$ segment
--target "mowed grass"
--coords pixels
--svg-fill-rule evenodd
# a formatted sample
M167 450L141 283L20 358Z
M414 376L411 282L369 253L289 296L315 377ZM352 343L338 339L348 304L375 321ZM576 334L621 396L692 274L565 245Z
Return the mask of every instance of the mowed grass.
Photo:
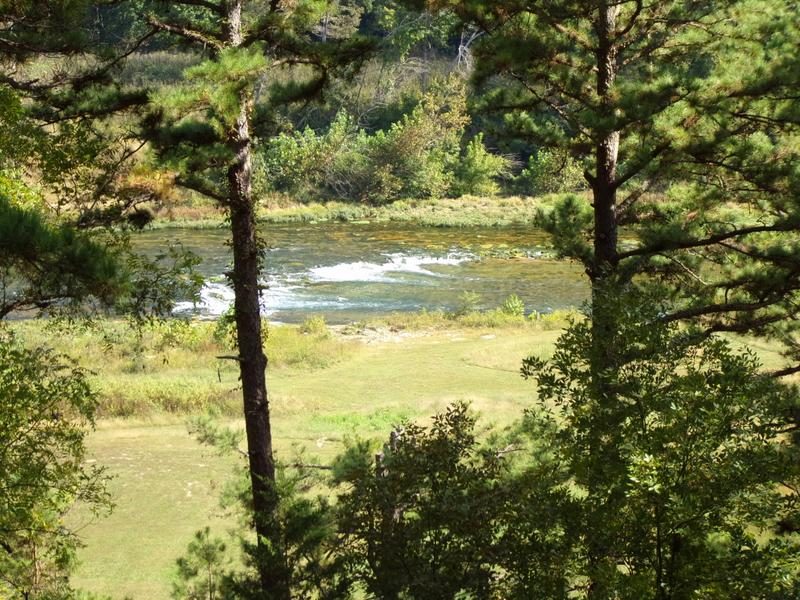
M185 426L177 423L140 426L127 422L101 422L98 429L89 439L89 453L93 460L106 466L113 478L109 486L115 506L110 515L91 520L79 510L72 517L85 545L78 553L80 565L73 579L76 588L117 598L156 599L169 597L176 558L183 554L195 530L209 524L220 535L233 523L220 512L218 498L219 489L231 472L232 460L200 447L188 434Z
M234 458L220 456L195 442L186 430L188 415L210 411L230 427L241 427L240 400L235 362L216 357L227 352L212 336L216 324L160 325L146 332L140 347L121 324L104 324L105 331L75 331L57 335L32 322L14 326L29 343L48 341L95 369L94 381L100 390L103 416L89 439L90 460L106 466L113 478L110 487L116 507L110 516L91 521L79 511L70 517L79 525L86 546L79 552L80 566L73 580L77 588L118 598L168 599L176 558L182 555L194 532L207 525L222 536L235 522L218 507L221 487L231 474ZM301 447L307 450L306 460L326 462L342 450L344 439L358 437L384 439L394 425L406 420L424 421L454 401L468 400L485 428L499 428L520 418L524 409L535 405L536 387L519 376L520 361L529 354L550 355L562 321L484 326L475 318L468 328L448 320L430 324L431 315L423 315L424 330L413 327L414 319L396 319L377 328L358 327L348 335L333 334L323 327L271 327L267 347L272 362L268 375L277 458L291 463ZM759 344L755 349L769 369L779 366L779 358L770 346Z
M176 558L182 555L194 532L208 524L221 535L235 523L218 508L219 489L230 474L233 460L194 442L185 425L188 414L210 409L232 427L242 427L238 414L240 399L235 364L214 358L223 351L203 332L190 346L158 347L159 335L150 334L148 349L131 354L126 341L116 348L102 345L95 331L59 337L42 332L39 324L22 324L20 333L34 342L40 334L75 354L80 348L83 362L93 367L107 417L100 420L89 441L90 459L106 466L114 478L110 487L116 506L110 516L86 523L85 515L75 514L86 546L79 553L80 566L72 581L81 589L118 598L168 599ZM521 359L532 353L549 353L559 332L519 326L492 328L453 328L437 331L366 330L353 337L322 332L304 334L296 327L272 328L268 345L274 367L269 370L272 415L278 459L291 462L301 446L316 460L327 461L340 452L347 437L387 437L392 426L409 419L423 420L454 401L467 400L482 417L481 424L501 426L516 420L535 398L535 386L519 377ZM195 395L200 399L192 402L184 400ZM202 330L214 324L198 324Z

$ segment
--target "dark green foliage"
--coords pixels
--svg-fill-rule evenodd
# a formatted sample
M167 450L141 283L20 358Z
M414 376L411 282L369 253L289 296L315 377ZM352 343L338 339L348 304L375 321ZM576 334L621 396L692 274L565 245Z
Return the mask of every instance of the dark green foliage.
M41 143L43 136L42 132L37 129L34 124L27 120L22 103L18 95L5 85L0 85L0 169L7 169L12 168L19 162L27 159L36 152Z
M200 259L176 246L150 260L132 251L123 238L107 238L103 241L67 225L48 224L40 212L12 205L0 194L0 319L15 311L37 309L60 313L112 306L116 311L136 320L169 315L177 299L194 299L202 285L202 278L194 269Z
M489 454L482 456L477 452L473 431L474 420L466 415L466 406L460 405L435 418L430 431L408 424L393 433L390 441L374 461L367 446L354 446L337 465L338 481L352 489L339 499L338 510L343 548L357 579L363 581L372 598L452 598L464 593L485 599L492 586L491 548L494 536L496 500L494 490L502 473L501 461Z
M3 2L0 6L0 21L14 25L4 27L0 33L0 53L20 62L35 53L66 53L77 52L82 48L88 37L87 22L88 10L91 3L87 0L58 0L52 1L32 0L23 2Z
M278 525L280 533L276 545L264 544L258 546L243 536L240 540L247 570L229 572L226 584L230 598L259 600L272 597L261 590L257 572L265 567L281 575L283 581L288 581L291 597L301 600L346 598L351 584L344 574L334 542L335 523L333 511L325 496L314 494L313 489L322 482L310 469L300 465L296 468L281 469L276 485L279 497ZM250 490L246 484L248 474L242 471L239 499L247 517L251 519L260 518L253 514L249 498Z
M485 447L476 440L475 421L464 404L458 404L435 416L429 429L409 424L395 430L379 455L373 457L371 444L355 444L336 462L334 479L347 490L340 495L337 507L340 540L339 551L351 576L365 587L370 598L566 598L574 559L568 534L573 501L568 494L567 481L549 445L554 440L547 424L531 420L515 437L515 443L498 450Z
M4 598L72 598L68 577L79 541L63 518L77 502L87 503L95 512L109 507L103 470L86 466L84 441L88 430L93 424L96 400L88 385L86 372L44 349L27 349L9 333L0 330L0 438L3 442L0 452L0 591Z
M539 383L539 401L506 447L494 451L476 442L473 418L459 405L436 417L429 429L409 424L397 429L377 456L370 444L356 444L335 464L335 481L344 486L337 505L340 545L349 575L374 598L586 598L603 589L603 598L658 599L795 598L800 591L800 535L795 526L800 469L798 449L784 433L786 413L797 403L797 394L761 372L752 354L735 352L721 339L698 341L694 332L658 322L660 304L649 297L620 303L615 334L606 341L616 352L618 367L601 389L592 376L596 350L590 320L574 324L560 340L551 359L527 358L522 372Z
M592 261L591 238L590 232L592 221L592 215L591 211L582 198L572 195L568 195L557 203L552 209L540 210L537 216L537 222L542 228L551 233L553 246L559 258L571 258L581 260L584 264L588 264Z
M591 321L574 324L558 342L552 360L526 359L522 373L537 380L542 408L549 406L553 425L558 429L555 446L570 476L579 508L581 537L586 547L578 556L597 557L597 546L606 549L602 560L586 563L577 571L612 598L789 598L800 592L797 557L800 550L800 535L773 536L777 524L794 514L800 471L798 448L782 435L787 410L796 402L796 390L787 389L759 371L759 364L752 354L734 352L724 340L707 339L698 344L693 332L659 323L659 302L647 298L621 303L613 337L604 342L615 349L619 366L600 389L592 375L597 345L593 342ZM615 402L604 402L609 392Z
M0 194L0 304L0 318L13 310L48 307L54 303L83 300L92 297L108 302L123 288L122 271L115 251L68 227L48 224L39 212L12 205Z

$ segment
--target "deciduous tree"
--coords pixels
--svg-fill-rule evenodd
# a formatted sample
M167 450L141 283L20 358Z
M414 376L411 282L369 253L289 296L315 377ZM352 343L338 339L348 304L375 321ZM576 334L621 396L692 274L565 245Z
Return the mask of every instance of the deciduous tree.
M96 398L89 386L86 373L63 358L43 349L28 350L7 331L0 330L0 437L3 441L0 457L0 594L10 598L72 598L68 577L79 541L65 521L65 516L78 501L96 511L110 507L103 470L86 465L84 439L94 420Z

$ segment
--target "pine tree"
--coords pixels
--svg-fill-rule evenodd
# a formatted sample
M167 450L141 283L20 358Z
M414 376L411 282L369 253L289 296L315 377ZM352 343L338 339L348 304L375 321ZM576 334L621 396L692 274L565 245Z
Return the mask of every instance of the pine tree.
M591 443L587 487L591 500L588 529L594 534L587 547L591 597L609 597L604 584L616 569L612 539L604 526L625 504L624 463L618 438L602 434L620 427L626 415L618 403L618 373L636 354L618 335L624 323L624 297L637 288L647 288L665 300L659 321L691 323L697 344L719 332L753 334L781 342L794 363L772 373L776 378L800 372L797 338L800 291L800 197L798 81L800 70L794 48L800 36L800 22L790 1L727 0L723 2L570 0L513 0L500 3L469 0L457 2L410 3L454 11L487 33L474 48L476 83L485 89L485 108L503 113L509 126L544 148L566 149L583 164L591 191L587 197L571 196L541 219L561 255L582 261L591 283L591 381L596 402L588 433Z
M501 5L478 2L442 3L489 32L476 47L476 83L487 84L486 108L504 112L510 125L542 146L565 147L583 161L592 193L588 203L574 198L545 220L563 254L584 262L596 296L608 282L625 287L642 273L684 291L675 295L677 310L664 320L700 319L709 331L732 331L784 336L784 321L792 320L798 273L787 265L796 251L791 234L798 228L797 126L800 116L794 97L800 71L792 45L800 35L791 3L732 0L711 5L664 0L647 4L633 0L624 2L505 2ZM620 227L638 243L619 243Z
M314 31L323 15L326 3L313 0L294 2L247 0L180 0L176 2L150 2L146 8L146 21L153 29L174 37L207 57L205 62L187 71L185 85L176 92L155 99L153 113L145 124L145 136L151 140L162 158L177 167L179 184L215 200L229 212L234 266L229 275L235 292L234 310L243 399L257 547L256 560L263 598L290 598L289 578L278 515L279 498L275 486L275 466L266 379L267 360L263 350L260 300L263 290L259 281L263 244L257 232L252 184L252 152L254 119L257 115L268 124L271 111L285 102L310 98L321 91L332 75L362 56L368 47L362 40L320 42Z
M84 312L89 305L114 309L136 319L169 313L177 297L192 297L198 288L194 257L173 248L154 261L144 259L132 251L120 227L109 235L87 230L101 226L144 226L150 214L137 207L153 199L156 191L128 177L135 156L144 144L134 143L119 125L129 111L147 101L147 95L135 89L130 93L112 79L120 62L155 33L150 30L115 48L97 43L93 17L103 3L80 2L6 3L0 8L0 120L0 319L17 310L61 310L68 308Z

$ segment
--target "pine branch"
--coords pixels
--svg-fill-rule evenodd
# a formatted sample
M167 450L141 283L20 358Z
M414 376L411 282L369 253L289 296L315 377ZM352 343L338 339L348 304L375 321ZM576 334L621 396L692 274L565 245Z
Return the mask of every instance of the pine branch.
M623 185L646 169L657 157L670 148L671 144L668 142L664 142L651 150L644 159L640 160L637 164L629 168L626 173L620 176L614 181L613 185L615 189L619 189Z
M649 255L671 250L679 250L711 246L741 236L757 233L789 232L798 230L798 224L791 222L786 222L769 225L746 227L715 235L702 239L697 239L682 241L667 241L649 246L644 246L619 254L619 261L632 257Z
M527 83L523 77L511 71L508 75L525 88L533 97L536 101L548 107L559 115L563 121L589 139L591 139L591 134L578 120L571 117L564 109L560 107L554 102L541 95L534 87Z
M189 6L194 6L204 8L220 16L225 16L225 7L221 4L215 3L208 0L173 0L173 4Z
M770 263L774 265L779 265L787 269L792 273L796 272L799 266L796 257L776 255L772 256L758 251L754 249L728 242L720 242L719 245L732 251L752 259L759 261Z
M636 0L636 6L633 13L628 21L627 25L619 31L615 33L615 37L618 39L623 37L627 35L633 28L636 24L640 15L641 15L643 8L644 8L642 0Z
M73 78L65 76L46 83L40 83L39 78L26 81L19 81L4 75L0 75L0 83L6 84L13 89L34 96L43 96L48 92L60 87L70 86L76 89L81 89L92 83L102 81L110 71L119 65L142 47L157 31L153 29L149 31L136 40L129 48L109 61L92 70Z
M148 141L141 141L137 146L125 148L121 154L107 170L103 174L102 178L97 187L96 191L96 195L101 195L108 192L117 174L124 164L141 150L142 150Z
M795 366L769 372L768 375L774 378L779 378L784 377L798 373L800 373L800 365Z
M176 185L186 188L213 199L222 205L227 206L229 198L227 194L216 188L210 183L205 181L198 177L182 177L178 176L175 180Z
M775 305L775 300L770 299L753 302L742 302L715 304L686 309L667 314L660 317L659 321L667 323L704 316L718 316L733 313L741 313L752 312ZM734 332L744 332L755 326L761 326L785 319L785 315L781 314L761 318L755 321L740 324L722 325L715 325L709 329L713 332L725 331Z
M194 41L213 48L217 51L224 50L224 45L222 41L209 32L204 32L199 30L184 26L163 22L153 15L149 15L145 18L149 24L160 31L170 33L178 36L190 41Z

